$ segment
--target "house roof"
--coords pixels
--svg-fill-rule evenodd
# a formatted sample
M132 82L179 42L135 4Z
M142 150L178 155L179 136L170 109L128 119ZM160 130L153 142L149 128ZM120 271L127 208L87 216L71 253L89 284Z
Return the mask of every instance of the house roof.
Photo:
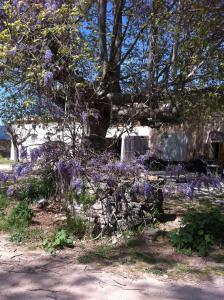
M6 127L2 125L0 125L0 140L10 140L10 136L8 135L6 131Z

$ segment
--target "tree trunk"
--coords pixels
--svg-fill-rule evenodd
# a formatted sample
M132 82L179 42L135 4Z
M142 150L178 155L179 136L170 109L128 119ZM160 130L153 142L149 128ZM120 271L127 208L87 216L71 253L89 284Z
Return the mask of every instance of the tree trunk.
M102 150L105 146L105 139L107 131L111 123L112 119L112 101L107 95L116 93L121 94L120 81L121 74L120 65L121 54L122 38L122 17L125 0L115 0L113 4L113 12L114 16L113 27L113 32L111 41L109 59L107 52L106 28L107 0L99 0L99 22L100 44L99 42L100 50L100 54L102 81L99 88L95 103L94 108L98 110L100 117L99 123L92 118L89 121L89 129L90 133L89 138L92 147L96 150Z

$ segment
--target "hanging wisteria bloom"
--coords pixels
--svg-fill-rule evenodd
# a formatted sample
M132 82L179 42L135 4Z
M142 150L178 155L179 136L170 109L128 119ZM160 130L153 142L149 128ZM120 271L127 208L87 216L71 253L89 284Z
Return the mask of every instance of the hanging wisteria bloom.
M53 11L58 9L60 2L61 1L51 0L46 0L44 5L46 9Z
M79 191L80 191L82 183L81 179L79 178L75 178L77 179L73 179L71 182L71 187L76 190Z
M14 168L15 176L18 177L21 175L22 167L22 165L16 165Z
M0 183L5 184L9 178L9 175L6 173L2 173L4 172L0 173Z
M81 118L84 123L87 121L88 117L88 113L86 112L82 112L81 114Z
M30 156L31 162L36 162L39 157L41 156L41 152L40 148L35 148L30 151Z
M47 49L45 53L44 59L45 57L45 62L50 63L52 60L53 54L51 50L49 49Z
M53 73L49 71L45 73L44 78L44 82L45 86L50 86L52 84L53 78Z
M27 159L27 153L28 155L27 150L26 148L22 146L21 148L20 155L20 159Z
M33 167L32 169L32 165L33 164L29 163L24 166L23 167L21 171L20 175L23 176L29 175L32 171Z
M15 188L13 186L9 186L6 193L8 195L6 196L12 197L15 193Z
M148 198L152 195L153 189L150 183L147 181L146 183L145 181L144 188L144 194L145 198Z

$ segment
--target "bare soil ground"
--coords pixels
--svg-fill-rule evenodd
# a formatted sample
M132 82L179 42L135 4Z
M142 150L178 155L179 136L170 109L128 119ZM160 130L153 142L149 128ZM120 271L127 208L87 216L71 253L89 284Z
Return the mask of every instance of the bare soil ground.
M115 300L119 299L123 300L174 299L198 300L202 299L217 300L224 298L224 278L216 276L205 282L190 283L182 279L174 280L163 277L160 280L146 273L140 275L137 273L131 274L126 272L122 264L113 268L106 266L103 267L96 264L82 264L78 263L75 257L76 247L72 251L68 251L52 256L45 253L39 249L31 251L24 246L18 246L14 245L8 241L8 235L0 235L0 284L1 282L0 297L1 300L43 300L47 299L70 300Z
M215 300L224 299L224 249L213 248L208 258L201 258L195 255L189 257L175 252L168 240L167 232L179 226L180 218L184 211L196 203L174 200L165 203L165 207L168 218L167 222L155 227L150 227L142 233L136 235L128 231L125 236L119 236L115 238L105 238L96 241L87 237L82 240L76 240L74 248L57 251L53 256L46 253L41 249L41 243L49 234L63 222L64 217L57 206L49 207L45 210L35 209L35 217L31 229L34 235L32 239L21 246L11 242L7 234L0 233L0 300L43 300L48 299L71 300L117 300L176 299L197 300L204 299ZM177 218L173 217L175 212Z

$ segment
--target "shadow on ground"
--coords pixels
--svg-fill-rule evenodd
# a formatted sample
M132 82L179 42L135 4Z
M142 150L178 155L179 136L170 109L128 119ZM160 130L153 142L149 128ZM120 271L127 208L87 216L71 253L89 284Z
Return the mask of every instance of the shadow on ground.
M216 300L223 299L224 295L224 289L213 285L199 287L169 282L164 282L153 279L138 279L132 280L110 273L101 271L97 269L90 269L81 265L73 264L70 258L62 257L41 257L41 254L30 257L13 262L13 259L9 261L0 260L1 265L0 278L1 285L0 296L0 300L43 300L47 299L70 300L110 300L125 299L134 300L163 299L170 298L188 300L193 299L198 300L203 299Z

